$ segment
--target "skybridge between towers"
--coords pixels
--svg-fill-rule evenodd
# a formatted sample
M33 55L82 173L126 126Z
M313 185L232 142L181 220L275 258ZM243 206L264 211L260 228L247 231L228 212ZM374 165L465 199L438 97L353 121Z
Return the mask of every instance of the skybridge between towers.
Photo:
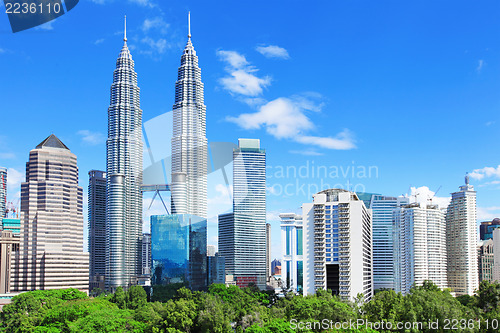
M154 202L154 201L157 195L159 197L167 214L170 214L168 209L161 195L161 192L171 192L171 188L170 184L145 184L141 186L141 191L144 195L145 192L154 192L154 194L148 209L149 210Z

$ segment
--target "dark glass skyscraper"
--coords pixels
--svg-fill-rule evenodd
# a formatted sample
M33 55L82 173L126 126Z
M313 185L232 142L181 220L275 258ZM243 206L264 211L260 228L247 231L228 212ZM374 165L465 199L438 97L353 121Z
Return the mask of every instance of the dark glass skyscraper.
M186 214L174 215L167 215L151 216L151 242L152 270L152 285L160 284L185 283L191 290L202 290L206 288L207 282L207 220L198 216Z
M99 282L103 281L105 275L106 261L106 226L105 222L106 212L106 172L97 170L90 170L89 175L88 200L88 217L89 227L88 241L90 261L90 268L89 272L90 284L90 290L99 286Z

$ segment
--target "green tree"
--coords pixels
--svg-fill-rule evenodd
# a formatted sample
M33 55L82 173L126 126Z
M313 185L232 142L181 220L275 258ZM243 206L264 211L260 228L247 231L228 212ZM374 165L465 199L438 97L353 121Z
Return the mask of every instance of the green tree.
M118 287L113 295L111 296L110 301L116 304L121 309L126 309L127 307L127 296L124 291L122 287Z
M500 302L500 284L495 282L496 283L491 283L483 279L480 284L475 296L477 306L481 309L486 313L498 309Z
M135 310L147 304L147 295L143 287L136 285L138 286L134 286L130 287L127 293L127 308Z

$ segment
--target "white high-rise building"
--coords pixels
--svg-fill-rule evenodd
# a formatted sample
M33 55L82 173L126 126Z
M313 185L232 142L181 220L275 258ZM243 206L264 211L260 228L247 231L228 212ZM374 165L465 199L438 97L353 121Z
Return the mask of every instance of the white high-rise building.
M448 287L458 296L467 294L472 296L479 285L477 251L477 222L476 199L476 193L473 186L469 184L469 177L465 176L465 185L461 186L459 191L452 193L452 198L446 213L446 231L447 245Z
M111 291L121 286L126 288L136 283L137 276L141 273L142 202L142 194L141 190L143 162L142 123L142 111L140 107L140 90L137 84L137 74L134 69L134 62L128 48L125 28L124 44L116 63L111 88L110 105L108 109L107 166L106 239L106 288Z
M410 290L413 284L421 285L426 280L430 280L442 289L447 288L445 219L444 212L435 205L429 205L425 208L416 203L394 210L393 226L394 234L394 261L395 291L407 294Z
M303 226L302 216L291 213L284 213L279 215L281 222L281 238L282 250L281 273L283 284L283 288L290 288L297 292L303 292L304 259Z
M204 103L204 86L201 80L201 70L198 64L198 57L191 41L190 20L189 18L188 42L181 57L181 64L178 70L178 76L175 88L175 103L173 107L173 135L171 143L172 147L172 173L171 196L171 206L172 214L191 214L206 218L207 214L207 149L206 126L206 107Z
M17 291L75 288L84 291L88 291L89 285L89 254L83 252L83 190L78 184L78 175L77 158L53 133L34 149L30 151L29 160L26 164L26 181L21 184L21 210L20 251L16 255L11 282L12 290Z
M373 295L372 228L371 211L367 209L363 201L358 198L357 194L341 189L328 189L313 195L313 203L304 203L302 207L304 252L304 295L313 294L319 289L330 290L344 299L353 300L359 293L363 294L365 300L369 300Z

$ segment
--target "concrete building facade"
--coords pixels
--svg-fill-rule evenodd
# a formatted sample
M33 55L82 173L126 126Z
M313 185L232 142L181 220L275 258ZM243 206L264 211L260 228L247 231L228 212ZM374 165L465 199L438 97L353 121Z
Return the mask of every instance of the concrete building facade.
M26 181L21 184L21 216L20 249L15 269L19 272L13 277L13 291L21 291L45 289L75 288L84 291L88 291L89 283L89 254L83 252L83 190L78 184L78 175L77 158L55 135L51 135L30 152L29 160L26 164Z
M319 289L330 290L342 298L351 300L360 293L364 295L364 300L369 300L373 295L372 223L371 213L355 193L341 189L328 189L313 195L313 203L304 203L302 207L304 250L304 295L313 294Z

